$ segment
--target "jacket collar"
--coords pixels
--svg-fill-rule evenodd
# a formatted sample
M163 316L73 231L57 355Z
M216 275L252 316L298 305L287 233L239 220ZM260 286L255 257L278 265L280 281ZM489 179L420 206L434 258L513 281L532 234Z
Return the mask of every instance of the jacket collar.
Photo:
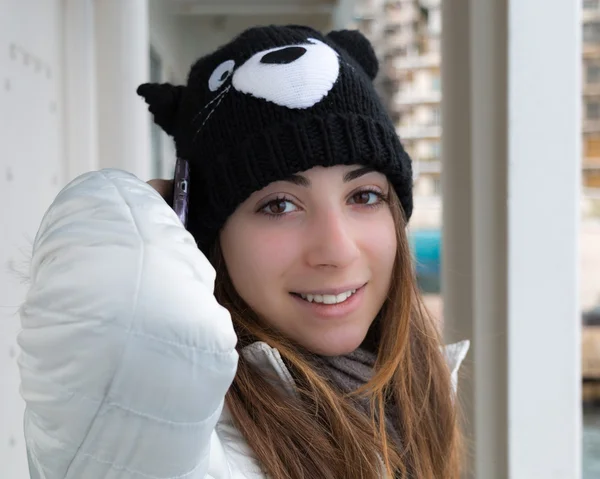
M266 343L261 341L257 341L243 348L241 353L248 362L267 374L274 371L276 374L277 383L281 385L287 392L293 395L295 394L295 382L289 370L283 361L279 352L276 348L273 348Z
M271 347L265 342L258 341L247 346L242 349L241 353L248 362L266 373L272 372L276 373L275 379L287 392L293 395L295 394L295 385L294 380L289 370L283 361L279 352L276 348ZM464 340L459 342L447 345L443 347L443 353L451 374L451 380L454 392L456 393L458 377L458 371L462 362L466 356L470 347L470 340Z

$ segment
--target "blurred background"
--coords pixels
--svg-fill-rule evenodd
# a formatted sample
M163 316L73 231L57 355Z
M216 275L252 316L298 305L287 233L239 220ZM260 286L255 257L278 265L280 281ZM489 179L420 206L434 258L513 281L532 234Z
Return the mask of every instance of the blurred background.
M359 28L372 42L381 63L376 86L414 163L415 205L410 232L418 279L431 314L444 326L448 340L468 338L473 342L461 385L471 452L472 478L600 478L600 85L600 1L574 0L570 2L459 0L0 0L0 285L0 479L23 479L27 477L17 365L18 308L26 289L21 277L42 215L62 186L81 173L105 167L125 168L145 180L155 177L172 178L175 157L171 140L153 124L143 102L134 91L144 81L184 83L191 63L248 27L263 24L306 24L323 31L344 28Z

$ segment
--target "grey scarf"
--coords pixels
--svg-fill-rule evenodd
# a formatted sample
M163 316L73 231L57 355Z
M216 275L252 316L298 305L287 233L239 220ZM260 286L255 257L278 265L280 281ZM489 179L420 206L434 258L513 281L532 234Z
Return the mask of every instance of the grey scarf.
M319 361L323 366L323 371L326 377L343 393L348 393L356 390L361 386L367 383L372 376L376 358L376 354L360 347L347 355L332 357L319 356ZM396 408L389 408L386 412L386 423L387 431L391 438L396 444L400 444L400 435L398 431L399 419ZM361 399L356 402L357 405L365 414L370 415L368 400Z

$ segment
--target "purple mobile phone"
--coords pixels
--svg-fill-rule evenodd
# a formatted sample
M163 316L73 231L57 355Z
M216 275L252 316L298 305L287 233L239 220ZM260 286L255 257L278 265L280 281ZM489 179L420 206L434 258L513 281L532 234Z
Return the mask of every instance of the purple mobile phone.
M181 158L177 158L175 168L174 185L173 208L183 225L187 228L188 199L189 191L189 165L187 161Z

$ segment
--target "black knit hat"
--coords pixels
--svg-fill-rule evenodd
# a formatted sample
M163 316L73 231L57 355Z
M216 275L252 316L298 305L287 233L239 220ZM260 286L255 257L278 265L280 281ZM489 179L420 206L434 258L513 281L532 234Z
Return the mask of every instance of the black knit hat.
M399 197L407 220L412 214L412 177L411 160L402 147L393 125L371 84L378 71L377 59L369 41L358 31L334 31L324 36L311 28L300 26L268 26L249 29L229 43L199 60L192 66L186 87L163 84L143 84L137 92L145 98L157 124L174 138L178 157L188 160L190 165L190 197L188 227L203 251L207 252L226 220L245 199L270 183L317 166L349 165L358 164L372 167L387 176Z

